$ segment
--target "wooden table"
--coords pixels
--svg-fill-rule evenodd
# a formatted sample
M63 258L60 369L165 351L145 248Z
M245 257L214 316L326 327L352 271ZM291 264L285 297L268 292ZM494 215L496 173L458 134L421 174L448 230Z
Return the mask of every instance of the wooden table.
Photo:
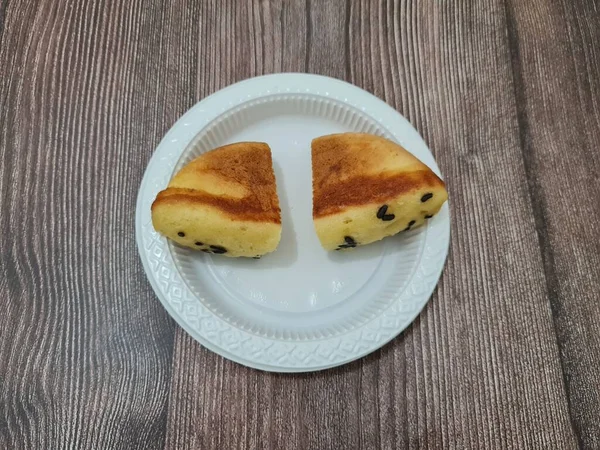
M374 448L600 448L600 3L596 0L378 1L25 0L0 0L0 448L52 449L65 448L337 449ZM238 80L266 73L289 71L319 73L347 80L381 97L408 118L428 142L449 184L452 218L451 248L444 274L430 303L412 326L385 348L353 364L320 373L279 376L248 369L208 352L175 325L156 298L144 274L134 239L135 199L145 167L160 139L181 114L208 94Z

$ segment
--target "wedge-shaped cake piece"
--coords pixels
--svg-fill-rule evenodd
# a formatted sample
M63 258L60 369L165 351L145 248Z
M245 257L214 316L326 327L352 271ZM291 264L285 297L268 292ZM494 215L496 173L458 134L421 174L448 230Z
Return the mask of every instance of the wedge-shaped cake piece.
M444 182L424 164L398 144L384 138L368 134L345 133L324 136L314 139L312 144L313 198L313 219L317 234L325 250L341 250L371 243L406 230L413 229L423 224L437 213L447 198Z
M281 217L270 148L267 144L258 142L240 142L215 149L205 153L189 163L178 172L170 182L167 188L159 193L152 205L152 223L157 231L180 245L209 253L220 254L231 257L259 257L275 250L279 244L281 233Z

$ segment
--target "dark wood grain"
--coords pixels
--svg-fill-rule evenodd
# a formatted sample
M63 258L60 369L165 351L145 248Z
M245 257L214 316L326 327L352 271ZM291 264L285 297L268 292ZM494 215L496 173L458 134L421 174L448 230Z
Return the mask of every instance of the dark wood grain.
M192 404L176 399L193 397L197 385L219 364L219 377L209 385L226 386L234 379L237 390L219 389L220 400L213 406L234 405L240 407L238 393L250 391L252 397L274 399L282 379L297 397L268 402L260 409L270 425L275 413L289 418L287 436L297 436L286 444L290 448L398 447L446 446L458 448L550 446L567 449L577 444L570 419L539 244L536 231L521 144L505 6L498 1L493 8L461 8L459 4L417 6L405 3L375 5L369 2L353 2L348 12L345 3L330 3L324 8L310 8L306 40L307 71L345 78L377 94L404 113L419 128L434 151L449 181L455 214L451 255L440 289L420 319L386 350L367 360L321 374L285 377L263 374L257 385L255 372L221 360L193 343L188 336L178 336L177 355L185 364L175 365L174 380L186 379L189 385L178 384L172 391L178 407L169 419L170 448L196 447L189 439L191 429L179 427L179 417L202 417L200 428L222 423L217 442L211 432L195 443L200 447L278 448L272 437L281 435L271 428L260 427L241 409L229 420L220 422L222 411L201 400ZM284 37L259 34L253 40L284 44L283 54L289 53ZM293 22L284 22L283 30L295 36L302 32ZM283 52L279 47L265 49L261 61ZM343 54L337 43L346 36L348 40ZM496 226L513 222L519 217L519 227ZM232 431L242 422L247 434ZM281 71L276 58L267 66ZM210 41L214 36L206 33L199 40ZM190 378L190 365L198 376ZM266 23L262 13L256 23Z
M599 408L600 350L600 5L591 0L494 0L486 2L294 0L216 1L0 0L0 448L200 448L205 449L456 448L600 448ZM320 73L349 81L384 99L412 121L432 149L449 186L452 221L450 257L437 291L421 315L402 335L374 354L348 365L319 373L296 375L269 374L242 367L203 349L168 318L147 282L137 254L133 225L136 194L147 162L164 133L182 113L205 96L233 82L256 75L283 71Z
M600 423L597 419L600 408L600 365L597 358L600 353L600 200L600 5L594 2L578 1L549 2L537 0L524 7L523 2L509 1L508 10L515 78L520 86L516 90L522 144L548 286L548 294L554 320L573 424L581 446L587 448L600 448Z
M158 16L142 9L141 3L84 1L42 2L9 1L1 3L5 8L0 53L0 211L0 448L160 448L164 445L174 332L174 325L155 298L140 265L133 230L135 199L145 164L169 122L189 105L184 97L169 96L169 115L163 98L155 99L163 80L145 76L156 62L138 55L155 55L150 32L142 39L138 32L158 26Z

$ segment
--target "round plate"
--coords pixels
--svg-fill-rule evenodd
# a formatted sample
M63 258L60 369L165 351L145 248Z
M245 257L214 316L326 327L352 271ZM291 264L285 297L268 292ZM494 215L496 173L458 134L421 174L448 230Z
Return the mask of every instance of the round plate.
M225 357L245 365L269 371L290 372L320 370L355 360L379 348L404 330L424 307L438 280L446 258L449 240L449 219L448 204L424 227L348 252L325 252L320 245L312 223L311 139L321 135L349 131L374 133L396 141L441 175L427 146L414 128L395 110L369 93L339 80L307 74L279 74L250 79L228 87L204 99L184 115L164 137L147 167L138 196L136 216L136 237L144 268L155 292L169 313L187 332L204 346ZM151 205L158 192L166 187L173 174L195 157L212 148L239 141L260 141L268 143L272 150L282 212L282 239L277 251L258 260L229 258L201 253L178 247L154 231L151 221Z

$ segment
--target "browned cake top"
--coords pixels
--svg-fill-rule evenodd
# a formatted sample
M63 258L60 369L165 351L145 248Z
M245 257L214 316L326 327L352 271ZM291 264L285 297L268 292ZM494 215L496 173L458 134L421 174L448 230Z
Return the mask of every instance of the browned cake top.
M243 142L220 147L205 153L187 164L171 181L167 189L159 193L154 203L153 208L160 202L166 202L184 205L210 205L238 220L247 220L276 223L281 223L280 212L270 149L267 144L255 142Z
M402 147L386 139L372 135L357 133L344 133L325 136L312 140L313 191L313 214L315 218L337 213L348 207L377 203L382 203L401 194L424 188L444 187L444 183L430 169Z

